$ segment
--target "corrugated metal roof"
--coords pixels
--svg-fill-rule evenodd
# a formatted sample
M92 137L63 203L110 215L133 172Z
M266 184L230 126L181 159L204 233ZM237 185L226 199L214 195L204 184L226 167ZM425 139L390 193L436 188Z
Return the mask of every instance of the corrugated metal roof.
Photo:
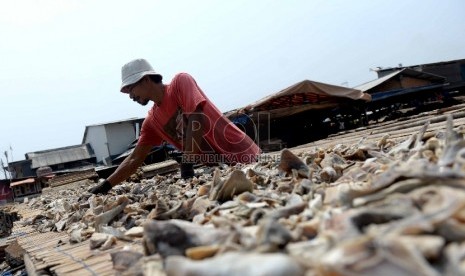
M369 90L370 89L379 85L389 79L400 73L403 70L399 70L399 71L394 72L387 75L383 77L376 79L372 81L367 82L358 86L354 87L354 89L357 89L364 92Z
M401 73L408 76L417 77L417 78L430 80L437 83L446 81L445 80L445 78L440 76L428 73L418 71L406 68L399 70L382 77L355 87L353 88L364 92L365 92L381 84L397 75Z
M59 148L42 151L26 153L26 158L32 160L31 168L35 169L36 168L71 162L75 161L84 160L94 157L94 153L89 144L80 144L82 145L68 146L70 147Z
M458 59L454 60L443 61L428 63L405 66L402 66L395 68L390 67L386 68L377 67L380 69L375 70L373 70L377 72L390 71L396 69L410 68L421 67L427 67L437 65L442 65L454 63L459 62L465 62L465 59Z
M129 118L129 119L113 121L102 123L94 124L85 126L88 127L95 126L99 126L113 124L123 123L130 122L130 123L136 121L141 121L145 119L143 118L137 118L133 117L135 118Z

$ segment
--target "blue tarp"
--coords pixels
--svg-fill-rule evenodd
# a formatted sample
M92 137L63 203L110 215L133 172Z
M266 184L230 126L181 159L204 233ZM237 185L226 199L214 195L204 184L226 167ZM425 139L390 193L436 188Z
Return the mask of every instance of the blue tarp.
M394 90L383 92L375 93L371 95L372 97L372 102L378 101L397 96L404 95L430 89L440 88L444 86L444 84L438 84L436 85L432 85L420 87L411 88Z

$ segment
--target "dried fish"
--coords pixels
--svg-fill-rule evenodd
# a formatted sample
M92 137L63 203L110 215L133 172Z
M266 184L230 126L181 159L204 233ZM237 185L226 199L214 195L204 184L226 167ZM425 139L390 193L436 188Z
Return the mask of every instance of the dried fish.
M95 249L100 247L108 240L112 238L112 236L107 234L101 233L94 233L90 239L90 249Z
M25 214L15 225L32 227L37 231L60 231L69 233L69 243L79 243L88 239L92 248L111 251L115 269L122 275L229 275L233 274L262 275L465 275L465 144L462 118L453 121L451 116L438 116L434 114L427 118L415 118L410 122L398 121L327 139L297 148L264 155L262 161L252 164L220 165L216 167L195 169L202 174L189 180L181 180L178 173L158 175L145 180L140 172L127 181L113 188L110 194L97 196L85 192L89 183L82 183L74 189L49 190L39 196L17 206L26 206L35 211ZM409 131L401 130L404 125L412 127Z
M445 270L443 275L451 276L460 275L465 275L465 267L464 263L465 257L465 246L463 242L459 243L450 243L445 249L445 259L446 261L445 266Z
M158 253L164 257L172 255L184 255L186 250L186 249L197 246L217 244L224 242L228 236L230 232L219 229L203 227L186 221L172 219L167 221L147 221L144 225L144 233L143 244L146 255L150 255Z
M129 199L126 197L119 197L117 201L119 205L116 207L106 212L95 217L95 227L99 233L102 226L107 224L123 211L127 204L129 204Z
M269 254L246 253L236 252L228 252L219 256L201 261L192 261L183 257L175 256L167 258L166 263L166 270L168 275L190 275L194 276L215 275L280 275L286 276L291 275L304 275L304 271L300 265L294 260L286 255L277 253Z
M257 234L258 252L273 252L278 251L284 248L292 239L291 232L275 220L273 219L265 219L260 221L259 228Z
M417 135L418 134L414 133L408 139L394 147L389 151L389 154L394 155L398 154L399 153L405 153L409 152L414 143L417 139Z
M167 220L173 218L180 210L183 204L183 202L178 202L173 208L169 209L168 210L169 206L164 200L159 199L156 206L148 215L147 218L150 219Z
M185 249L196 246L196 245L182 228L172 223L160 221L152 221L144 225L144 237L143 244L146 255L151 255L157 253L164 257L172 255L184 255Z
M305 202L283 207L279 208L267 214L267 217L277 219L282 218L286 218L292 215L298 214L302 212L306 208L307 204Z
M318 270L321 275L387 275L440 275L426 261L418 252L415 248L392 239L383 239L377 240L367 237L360 237L346 242L331 250L322 257L321 261L318 265Z
M320 179L324 182L331 183L337 180L338 177L340 176L333 167L326 166L328 167L323 167L319 174Z
M143 227L134 227L123 233L128 237L143 237Z
M213 202L205 195L206 196L201 196L197 197L193 203L191 208L190 209L189 218L191 218L191 219L197 215L205 213L211 209L215 206L215 203Z
M188 258L195 260L200 260L214 256L218 251L219 251L220 247L219 245L208 245L204 246L200 246L188 248L185 253Z
M284 149L281 153L280 161L279 166L278 166L280 170L288 174L292 174L293 169L297 171L298 175L305 178L309 178L310 174L310 171L308 167L300 158L293 154L290 150L286 149Z
M127 250L121 250L123 251L119 251L110 253L112 262L113 262L113 268L119 271L124 271L126 270L135 264L136 264L139 259L143 257L143 254L138 252Z
M233 196L238 195L244 192L253 192L253 183L247 179L245 174L241 170L236 170L231 173L229 178L225 181L217 180L212 189L210 196L210 200L217 200L221 202L227 201L228 200L232 200Z

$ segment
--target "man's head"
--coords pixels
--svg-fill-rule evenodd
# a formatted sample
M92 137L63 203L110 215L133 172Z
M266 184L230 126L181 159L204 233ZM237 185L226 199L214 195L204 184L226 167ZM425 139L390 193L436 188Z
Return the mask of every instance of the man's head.
M122 82L120 91L124 93L129 93L130 98L142 105L146 105L151 99L156 102L159 96L155 96L153 92L157 92L159 87L152 85L155 84L161 84L162 76L154 71L151 65L144 59L136 59L127 63L123 66L121 70L122 78Z

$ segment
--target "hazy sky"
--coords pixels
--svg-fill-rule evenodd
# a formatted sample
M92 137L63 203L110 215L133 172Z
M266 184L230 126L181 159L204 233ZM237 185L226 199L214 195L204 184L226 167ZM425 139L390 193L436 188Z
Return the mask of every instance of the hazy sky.
M419 64L465 58L465 0L393 0L387 1L359 0L293 0L277 1L267 0L167 1L45 0L0 0L0 108L2 120L0 135L0 154L12 147L14 161L24 160L24 153L81 144L86 125L145 116L150 105L143 107L129 100L128 96L119 92L121 65L135 58L146 58L168 83L177 72L189 72L222 112L241 107L305 79L353 87L377 77L369 68Z

